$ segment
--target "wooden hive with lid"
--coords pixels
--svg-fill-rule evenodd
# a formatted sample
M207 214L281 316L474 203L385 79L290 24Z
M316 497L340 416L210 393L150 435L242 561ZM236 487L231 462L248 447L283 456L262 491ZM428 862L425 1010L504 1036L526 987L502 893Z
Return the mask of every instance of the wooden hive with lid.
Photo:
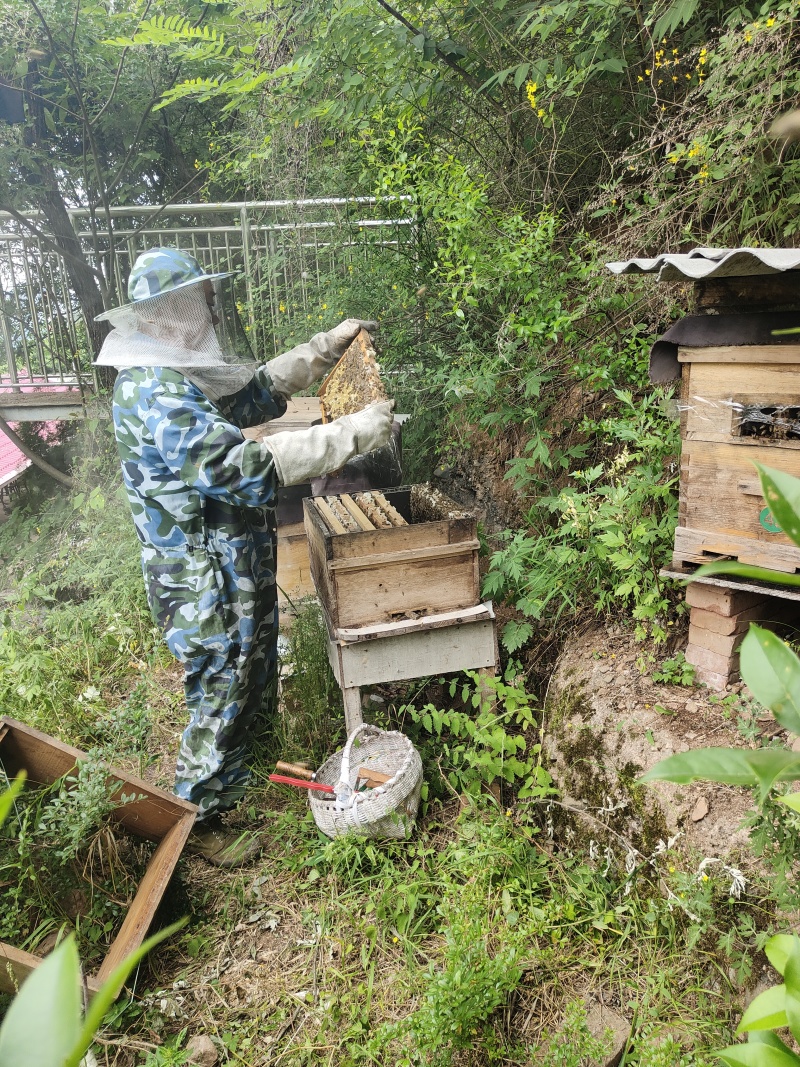
M424 485L368 493L312 498L304 501L305 522L313 580L330 623L335 627L353 627L425 616L474 606L479 603L480 590L476 520L442 494Z
M678 524L675 537L671 576L688 575L700 564L727 558L788 573L800 572L800 551L776 523L762 496L756 462L800 477L800 334L779 332L800 327L800 249L696 249L691 253L608 265L616 273L657 273L661 281L693 281L695 312L676 323L654 345L651 356L651 379L658 384L680 379L681 445ZM699 679L720 687L733 677L738 667L738 648L752 620L764 621L791 612L786 590L722 579L691 587L687 598L692 610L687 660L695 664Z

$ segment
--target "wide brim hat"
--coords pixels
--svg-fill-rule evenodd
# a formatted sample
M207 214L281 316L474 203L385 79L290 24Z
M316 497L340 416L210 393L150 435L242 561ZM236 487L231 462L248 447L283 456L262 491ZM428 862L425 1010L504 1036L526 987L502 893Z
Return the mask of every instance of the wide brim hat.
M147 250L136 259L128 281L128 303L106 311L95 317L95 322L112 321L142 307L155 298L207 280L212 281L233 276L234 271L207 273L195 258L181 249L168 247L160 247Z

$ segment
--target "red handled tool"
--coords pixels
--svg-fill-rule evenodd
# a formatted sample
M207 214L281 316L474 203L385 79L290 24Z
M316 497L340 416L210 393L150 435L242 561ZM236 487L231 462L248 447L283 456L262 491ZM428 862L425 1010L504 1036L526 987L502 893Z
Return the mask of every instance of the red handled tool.
M286 776L277 774L270 774L268 777L271 782L282 784L286 784L294 787L334 794L335 790L332 786L325 784Z

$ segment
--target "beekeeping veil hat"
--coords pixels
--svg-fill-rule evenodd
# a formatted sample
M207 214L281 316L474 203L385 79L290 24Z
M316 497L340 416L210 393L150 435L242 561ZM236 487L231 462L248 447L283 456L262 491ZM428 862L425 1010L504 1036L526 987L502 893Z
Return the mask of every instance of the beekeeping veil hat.
M95 364L122 369L136 367L162 367L174 369L185 375L212 400L235 393L251 380L256 364L237 314L231 291L225 288L224 281L232 277L230 273L206 273L196 259L181 250L173 248L155 248L142 253L135 262L128 284L129 304L102 313L95 321L109 321L113 328L107 336Z

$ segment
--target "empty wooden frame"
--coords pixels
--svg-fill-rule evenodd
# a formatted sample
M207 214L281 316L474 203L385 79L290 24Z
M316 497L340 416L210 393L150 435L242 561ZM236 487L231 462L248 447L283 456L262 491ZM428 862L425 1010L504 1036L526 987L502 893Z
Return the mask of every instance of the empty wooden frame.
M90 991L96 991L124 959L142 943L169 882L195 820L197 807L124 771L110 767L108 773L109 780L120 783L117 794L135 794L139 799L116 808L110 817L130 833L158 843L121 927L97 973L86 980ZM48 785L73 770L79 760L86 758L86 753L27 726L5 717L0 717L0 765L10 780L21 770L26 771L28 783L35 785ZM17 986L41 961L41 957L0 942L0 991L14 993Z

